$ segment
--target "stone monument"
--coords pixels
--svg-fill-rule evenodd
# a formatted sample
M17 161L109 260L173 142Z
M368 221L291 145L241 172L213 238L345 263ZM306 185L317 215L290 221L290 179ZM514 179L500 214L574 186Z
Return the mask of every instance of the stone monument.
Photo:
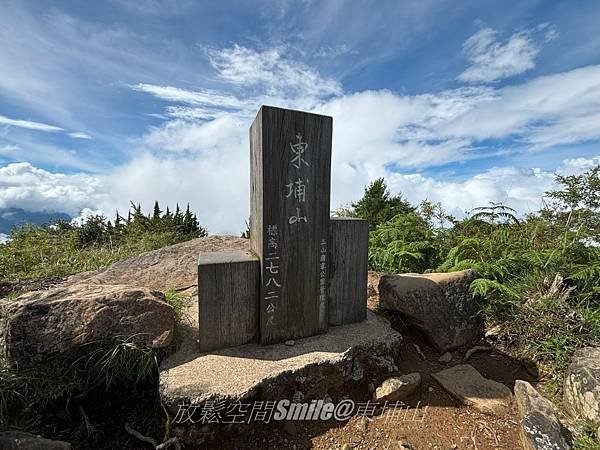
M368 223L362 219L330 218L330 181L333 119L327 116L262 105L250 129L251 212L250 221L250 236L252 252L221 252L200 254L198 263L199 333L200 350L205 352L256 341L265 345L303 338L326 332L329 325L336 326L362 321L366 319Z

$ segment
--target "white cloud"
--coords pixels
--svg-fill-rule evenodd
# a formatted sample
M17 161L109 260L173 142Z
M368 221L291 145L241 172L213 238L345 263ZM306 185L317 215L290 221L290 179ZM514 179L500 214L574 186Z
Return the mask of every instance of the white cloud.
M324 78L312 68L302 63L286 57L285 53L288 49L281 47L269 49L261 52L237 45L229 48L208 50L210 62L222 80L239 86L260 88L263 94L287 97L302 95L317 98L341 94L342 90L340 83L332 78Z
M506 166L508 167L495 167L461 181L451 182L423 176L419 174L388 174L387 178L391 190L395 192L402 192L408 200L416 204L424 199L440 203L449 211L459 217L475 207L487 205L491 202L501 202L516 209L518 213L522 215L539 210L543 206L542 198L546 192L556 188L555 173L534 168L528 169ZM600 163L600 155L592 158L565 159L555 172L566 175L579 174Z
M451 209L466 209L492 201L509 201L528 210L539 206L539 198L553 178L551 173L509 167L490 170L463 182L450 183L405 172L448 163L492 156L518 146L521 151L600 137L600 127L594 127L595 111L600 111L600 66L591 66L563 73L537 78L522 84L502 88L484 87L465 87L453 90L409 96L385 90L342 94L328 88L330 81L316 72L312 73L318 86L308 86L298 77L288 77L286 87L273 82L268 66L293 66L292 73L302 73L304 66L291 62L278 50L259 52L236 46L212 54L221 56L216 66L220 78L233 84L234 90L246 75L252 88L234 94L137 84L136 89L170 102L165 111L163 125L148 129L139 145L149 151L122 167L112 183L123 186L121 196L130 195L150 203L156 198L173 201L190 199L212 231L236 231L243 228L248 208L248 128L260 104L273 104L331 115L334 119L332 189L332 208L358 199L368 182L381 175L389 178L393 188L411 192L410 199L417 202L426 197L441 201ZM479 143L488 139L503 139L505 144L499 148L489 148ZM524 183L535 183L535 188L523 187Z
M18 207L30 211L65 212L71 215L77 215L82 208L103 202L108 197L100 178L84 174L71 174L54 173L34 167L27 162L22 163L13 163L0 168L0 208Z
M419 174L388 174L389 188L396 192L402 192L412 203L417 203L424 199L436 202L441 202L445 209L459 217L474 207L487 205L492 201L496 202L500 201L516 209L519 213L523 214L537 210L541 205L542 195L553 186L554 173L531 169L524 169L513 167L500 167L491 169L462 181L450 182L423 176Z
M348 45L344 44L330 46L321 46L314 52L312 56L322 58L334 58L349 54L355 55L359 53L357 50L352 50Z
M83 139L87 140L92 139L92 137L86 133L82 132L72 132L68 134L71 138L78 139Z
M232 95L220 93L216 91L206 90L186 90L170 86L161 86L142 83L132 86L134 90L151 94L163 100L188 104L198 106L208 106L218 108L240 108L244 106L244 103Z
M534 29L530 29L513 34L504 42L498 41L498 32L490 28L483 28L466 40L463 45L463 53L470 62L470 66L456 78L461 81L471 83L489 83L520 74L535 67L535 60L541 49L539 40L547 42L557 37L556 29L547 24L543 24ZM543 38L537 37L544 30Z
M76 226L80 226L86 222L90 217L104 215L103 210L95 209L96 210L86 207L79 212L78 216L73 218L70 222L71 224Z
M12 119L2 115L0 115L0 125L5 125L9 127L14 127L43 132L60 133L67 133L68 136L75 139L91 139L91 136L83 132L68 132L63 128L56 126L34 121L17 119Z
M162 206L179 204L184 206L188 199L193 210L197 211L200 222L214 233L227 232L237 234L243 230L249 213L249 177L247 164L239 164L240 159L247 160L247 148L227 147L204 158L181 158L164 160L147 152L108 175L96 177L51 173L34 167L26 163L11 164L0 169L0 207L17 207L33 211L66 212L79 218L101 213L113 217L116 208L123 214L129 208L129 200L141 203L147 211L157 199ZM404 174L383 170L374 176L385 176L392 193L401 192L410 201L416 204L425 199L442 203L445 208L459 217L474 207L486 205L491 201L501 201L514 208L521 214L536 211L542 206L542 197L545 192L554 188L554 173L537 169L525 169L508 166L493 168L460 181L448 181L419 174ZM332 208L359 199L365 185L372 179L367 172L344 164L334 166L332 186ZM580 173L600 163L600 157L565 159L557 171L564 174ZM349 191L347 183L354 185Z
M600 65L576 69L566 72L538 77L523 84L505 87L496 91L496 97L488 101L482 102L454 119L443 124L437 130L438 136L458 137L479 139L516 137L527 143L542 148L560 144L581 142L600 137Z
M33 121L13 119L0 115L0 125L5 125L28 129L37 131L52 132L57 132L64 131L64 129L59 127Z
M0 154L12 155L19 150L19 147L13 144L10 144L6 145L0 146Z

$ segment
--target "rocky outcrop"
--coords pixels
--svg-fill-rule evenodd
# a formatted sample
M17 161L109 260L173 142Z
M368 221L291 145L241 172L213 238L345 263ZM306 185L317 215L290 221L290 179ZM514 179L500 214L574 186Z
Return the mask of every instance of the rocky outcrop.
M420 373L416 372L397 377L389 378L382 383L376 390L373 395L373 401L378 402L394 402L403 400L415 391L421 385L421 377Z
M165 347L170 343L174 325L174 313L161 292L121 285L97 285L84 283L80 284L63 285L46 291L30 292L13 300L0 302L0 347L9 366L22 368L32 366L50 356L74 352L89 343L120 337L130 339L138 344L153 348Z
M588 419L596 422L600 422L600 348L587 347L579 350L575 353L567 370L565 378L564 391L564 402L568 410L577 417Z
M470 269L465 271L446 273L387 275L382 276L379 283L379 291L380 307L398 312L426 335L431 342L441 351L445 351L469 344L483 335L483 323L477 316L478 304L469 292L469 284L478 277L476 272Z
M162 402L174 415L174 431L182 442L198 445L211 436L223 423L224 417L213 423L206 423L200 415L203 405L222 404L227 408L238 403L248 404L284 399L305 404L317 400L341 402L352 391L372 381L378 382L383 378L388 378L397 368L394 360L399 358L398 347L401 337L390 325L386 319L368 311L366 321L328 329L327 333L296 340L293 346L282 344L263 346L253 343L198 355L195 334L184 335L182 344L176 352L163 361L160 372L160 393ZM253 426L260 422L252 421L246 426Z
M290 397L296 392L300 392L303 399L323 398L324 394L343 389L350 383L366 383L366 379L375 379L374 373L389 376L392 371L397 370L394 360L401 337L390 325L386 319L369 311L365 321L344 326L330 328L327 333L297 340L293 346L282 344L263 346L253 343L202 354L197 353L196 335L191 329L182 336L183 341L178 350L161 363L160 386L163 403L177 412L179 404L200 403L214 401L239 401L254 397L258 400L270 400Z
M193 294L197 287L197 257L200 252L206 252L249 248L249 240L231 236L211 236L196 239L141 254L116 263L102 269L76 274L49 290L28 293L10 301L0 301L0 349L11 366L27 367L43 360L48 356L69 352L93 341L118 337L133 338L137 343L154 348L168 346L173 331L174 321L173 310L164 302L164 295L157 290L175 289Z
M509 388L502 384L492 380L485 378L474 368L470 365L464 363L431 375L445 390L465 404L469 405L482 412L503 417L507 414L512 398L512 394Z
M567 442L563 433L563 428L554 411L552 405L537 392L528 382L516 379L514 391L520 418L520 435L523 446L525 450L568 450L570 447Z
M5 450L71 450L71 445L66 442L47 439L28 433L17 431L7 431L3 432L0 432L0 449Z
M197 286L198 269L197 265L199 252L206 252L236 250L250 250L250 240L232 236L209 236L165 247L138 255L116 263L102 269L82 273L71 276L65 283L74 284L84 281L89 284L122 284L136 286L159 290L173 289L181 291L189 289L193 291Z

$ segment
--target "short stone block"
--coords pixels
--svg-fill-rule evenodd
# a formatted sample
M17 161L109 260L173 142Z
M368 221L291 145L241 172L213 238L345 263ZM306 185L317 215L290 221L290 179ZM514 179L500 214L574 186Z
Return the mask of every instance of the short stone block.
M258 340L259 320L260 269L259 259L252 253L245 251L226 251L224 252L200 253L198 261L198 291L199 347L201 352L205 352L243 344Z
M368 243L368 221L361 219L342 217L331 217L330 222L330 275L328 312L329 316L329 325L335 326L359 322L366 319L367 309Z

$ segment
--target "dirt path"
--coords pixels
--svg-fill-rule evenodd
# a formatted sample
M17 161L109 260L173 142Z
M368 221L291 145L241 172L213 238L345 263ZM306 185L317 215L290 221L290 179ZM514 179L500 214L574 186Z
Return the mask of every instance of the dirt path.
M439 361L441 354L426 341L423 336L404 323L398 316L390 317L392 324L403 336L400 353L402 357L398 363L400 375L419 371L423 379L420 389L406 400L407 407L400 411L391 411L367 418L356 416L345 422L271 422L242 435L224 433L203 447L216 450L239 449L371 449L426 450L430 449L445 450L457 449L486 450L502 449L511 450L521 449L516 408L514 402L508 414L501 418L482 413L459 402L440 387L430 374L462 362L468 348L452 352L453 362L445 363ZM475 353L467 360L485 377L503 383L512 390L516 379L524 379L535 384L536 378L522 363L499 351ZM369 276L369 308L376 311L378 304L377 286L379 274L371 272ZM371 393L366 389L362 392L349 392L349 397L356 402L370 401Z
M443 390L430 374L460 362L464 356L465 350L453 352L454 361L446 365L438 361L440 355L417 333L408 329L404 329L399 373L421 372L423 380L420 390L408 399L405 411L389 412L371 418L355 417L346 422L272 422L243 435L222 434L204 448L224 450L229 449L343 449L345 444L352 444L354 449L402 449L400 443L409 444L412 450L433 449L445 450L456 449L489 450L496 449L516 450L521 448L517 426L516 408L514 403L507 416L500 418L484 414L472 408L463 405ZM499 352L484 352L473 355L468 361L484 376L503 383L512 389L517 378L535 381L533 376L517 361ZM367 390L363 392L353 392L350 397L357 402L368 401L370 394Z

